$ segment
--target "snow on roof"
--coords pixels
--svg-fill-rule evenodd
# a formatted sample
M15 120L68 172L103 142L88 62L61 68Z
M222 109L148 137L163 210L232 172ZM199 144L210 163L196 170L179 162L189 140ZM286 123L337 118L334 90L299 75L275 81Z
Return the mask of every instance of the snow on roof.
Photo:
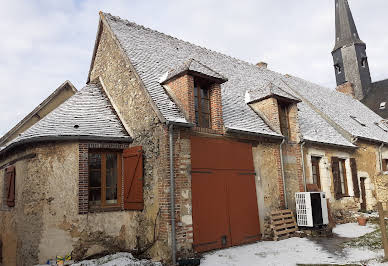
M303 101L307 101L313 105L320 112L324 113L328 118L336 123L339 127L348 132L354 137L362 138L380 142L388 143L388 133L374 123L382 122L382 118L356 99L350 96L335 90L332 90L293 76L286 76L282 79L301 97Z
M388 141L388 135L371 121L382 119L358 101L340 93L319 86L301 79L286 77L278 73L208 49L192 44L119 18L107 13L102 13L103 20L105 19L142 80L156 106L167 121L183 121L187 122L178 107L169 97L160 83L162 77L165 81L169 76L168 71L177 67L190 60L194 60L209 69L229 80L221 85L224 124L226 128L272 136L282 136L270 129L263 119L252 110L246 102L251 94L258 98L268 94L268 86L270 82L276 89L276 93L298 101L305 98L321 112L325 113L341 127L355 136L362 136L373 140ZM316 110L312 110L302 104L299 112L303 125L301 131L304 138L319 142L344 146L354 146L324 120ZM363 128L355 121L348 116L351 115L359 116L367 121L367 127Z
M267 82L265 85L258 89L253 90L251 91L247 91L246 95L247 99L249 99L247 103L250 103L262 100L272 96L284 98L295 102L300 102L301 100L297 97L285 91L271 82Z
M228 80L220 74L198 61L192 58L177 67L172 69L162 76L160 83L162 84L174 77L175 77L187 71L191 71L192 72L201 74L211 78L213 78L220 81L220 84Z
M21 134L7 145L5 148L31 140L48 139L58 140L74 137L89 139L97 138L101 139L130 142L131 138L124 128L120 120L117 116L109 100L102 90L101 84L89 84L66 101L38 122Z

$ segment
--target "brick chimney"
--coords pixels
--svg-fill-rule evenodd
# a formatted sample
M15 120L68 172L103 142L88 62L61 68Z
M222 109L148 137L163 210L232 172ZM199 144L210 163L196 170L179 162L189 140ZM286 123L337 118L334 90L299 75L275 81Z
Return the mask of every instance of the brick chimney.
M259 62L255 65L260 68L267 69L268 64L265 62L261 62L263 61Z
M355 98L355 93L353 84L351 82L347 82L341 85L337 86L336 90L339 92L350 95L351 96L354 98Z

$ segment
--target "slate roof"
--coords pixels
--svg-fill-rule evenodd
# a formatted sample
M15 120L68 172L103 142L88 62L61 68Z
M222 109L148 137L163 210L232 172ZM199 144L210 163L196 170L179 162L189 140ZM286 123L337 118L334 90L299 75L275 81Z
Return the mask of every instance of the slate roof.
M284 76L283 79L292 90L296 92L303 101L311 103L318 111L324 113L328 118L336 123L340 127L351 134L354 137L362 138L380 142L388 143L388 134L374 123L379 122L383 119L376 114L358 100L350 96L335 90L332 90L293 76Z
M117 116L109 100L105 94L100 84L89 84L79 91L42 119L5 146L2 151L19 143L23 143L34 140L49 140L72 139L91 139L130 142L131 138L123 126L120 120Z
M78 91L70 81L67 80L62 84L55 90L42 102L32 111L28 114L16 125L10 130L6 133L0 138L0 145L4 145L9 141L9 137L26 124L31 118L35 116L46 106L51 103L53 99L62 92L68 89L75 93Z
M359 44L366 45L359 37L355 23L347 0L335 0L335 13L336 41L335 46L333 50L334 51L344 46L354 44Z
M269 126L245 103L245 91L253 88L259 85L257 82L257 73L261 71L258 67L248 63L177 39L172 37L111 15L106 13L102 13L123 49L127 55L144 84L156 106L167 121L176 121L187 123L184 116L176 105L169 97L162 86L159 82L161 77L168 71L191 59L194 59L204 65L228 79L229 80L221 85L222 92L223 114L224 123L226 128L251 132L265 135L280 136L279 134L271 130Z
M259 115L254 112L246 102L247 93L261 97L269 94L266 85L273 84L278 94L299 100L314 98L310 102L319 106L314 110L303 104L299 104L301 107L299 111L301 125L301 133L304 139L312 141L351 147L355 147L324 120L317 112L328 112L328 116L334 116L341 112L340 106L345 105L345 109L352 109L340 115L345 122L334 119L346 131L350 130L354 136L362 136L381 141L388 141L387 137L382 130L368 121L368 127L364 129L349 117L349 113L355 114L362 113L371 120L382 120L359 102L347 96L299 79L286 77L278 73L208 49L192 44L105 13L100 14L106 21L143 82L155 105L167 121L178 121L184 123L188 123L176 105L169 97L160 83L160 78L172 69L176 69L183 63L193 59L229 80L221 85L224 124L227 129L280 137L279 133L272 131ZM371 129L383 132L377 132L367 133ZM334 104L335 108L331 109Z
M175 77L187 71L188 71L200 74L214 79L219 80L220 83L226 82L228 80L220 74L203 64L192 58L189 60L165 73L162 77L159 82L162 84L174 77Z
M354 145L340 134L324 119L317 113L307 104L301 101L298 105L299 112L298 113L298 119L301 132L302 132L303 138L305 140L318 143L330 144L344 146L353 147L357 147Z
M287 99L296 102L300 102L301 100L297 97L285 91L271 82L267 82L265 85L260 88L255 90L247 91L246 97L246 101L247 103L251 103L255 102L271 97L278 97Z

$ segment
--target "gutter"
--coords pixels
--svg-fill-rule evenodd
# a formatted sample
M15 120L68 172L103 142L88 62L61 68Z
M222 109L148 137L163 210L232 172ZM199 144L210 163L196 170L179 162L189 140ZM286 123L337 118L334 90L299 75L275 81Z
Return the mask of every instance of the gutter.
M384 147L384 143L382 143L379 147L378 152L379 150L379 158L380 168L381 172L383 172L383 168L382 157L382 148Z
M169 127L169 142L170 164L170 196L171 228L171 239L172 261L172 265L176 265L176 242L175 221L175 189L174 168L174 159L173 128L174 124L172 123L166 123Z
M304 186L304 192L308 192L307 191L306 177L305 170L304 153L303 147L307 143L303 141L301 144L301 149L302 165L302 171Z
M24 144L30 144L42 142L59 141L105 141L109 142L126 143L130 143L134 140L130 137L111 137L91 136L45 136L41 137L34 137L27 139L25 139L11 143L2 150L0 150L0 155L1 155L10 150Z
M285 205L285 209L288 209L287 195L286 190L285 176L284 171L283 152L283 148L282 147L285 142L285 139L283 139L280 145L280 156L281 166L281 170L283 185L283 192Z
M284 137L280 135L279 136L275 135L265 134L253 132L241 130L238 129L226 128L226 133L236 133L249 135L258 136L266 137L270 138L279 139L284 139Z

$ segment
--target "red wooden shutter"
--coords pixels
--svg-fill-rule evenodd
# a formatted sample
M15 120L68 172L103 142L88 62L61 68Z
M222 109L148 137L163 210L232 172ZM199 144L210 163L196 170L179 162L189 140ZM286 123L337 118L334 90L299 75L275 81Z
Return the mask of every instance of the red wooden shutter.
M340 178L339 167L339 159L336 157L332 157L332 171L333 177L334 189L335 199L340 199L342 196L341 182Z
M15 167L13 166L6 168L5 172L5 176L7 192L7 206L10 207L14 207L15 205Z
M141 146L137 146L124 150L123 155L124 177L124 209L129 210L143 210L144 206L143 195L143 155Z
M350 160L350 164L352 177L354 192L354 196L358 198L360 198L360 192L358 180L357 171L357 167L355 158L351 158Z

